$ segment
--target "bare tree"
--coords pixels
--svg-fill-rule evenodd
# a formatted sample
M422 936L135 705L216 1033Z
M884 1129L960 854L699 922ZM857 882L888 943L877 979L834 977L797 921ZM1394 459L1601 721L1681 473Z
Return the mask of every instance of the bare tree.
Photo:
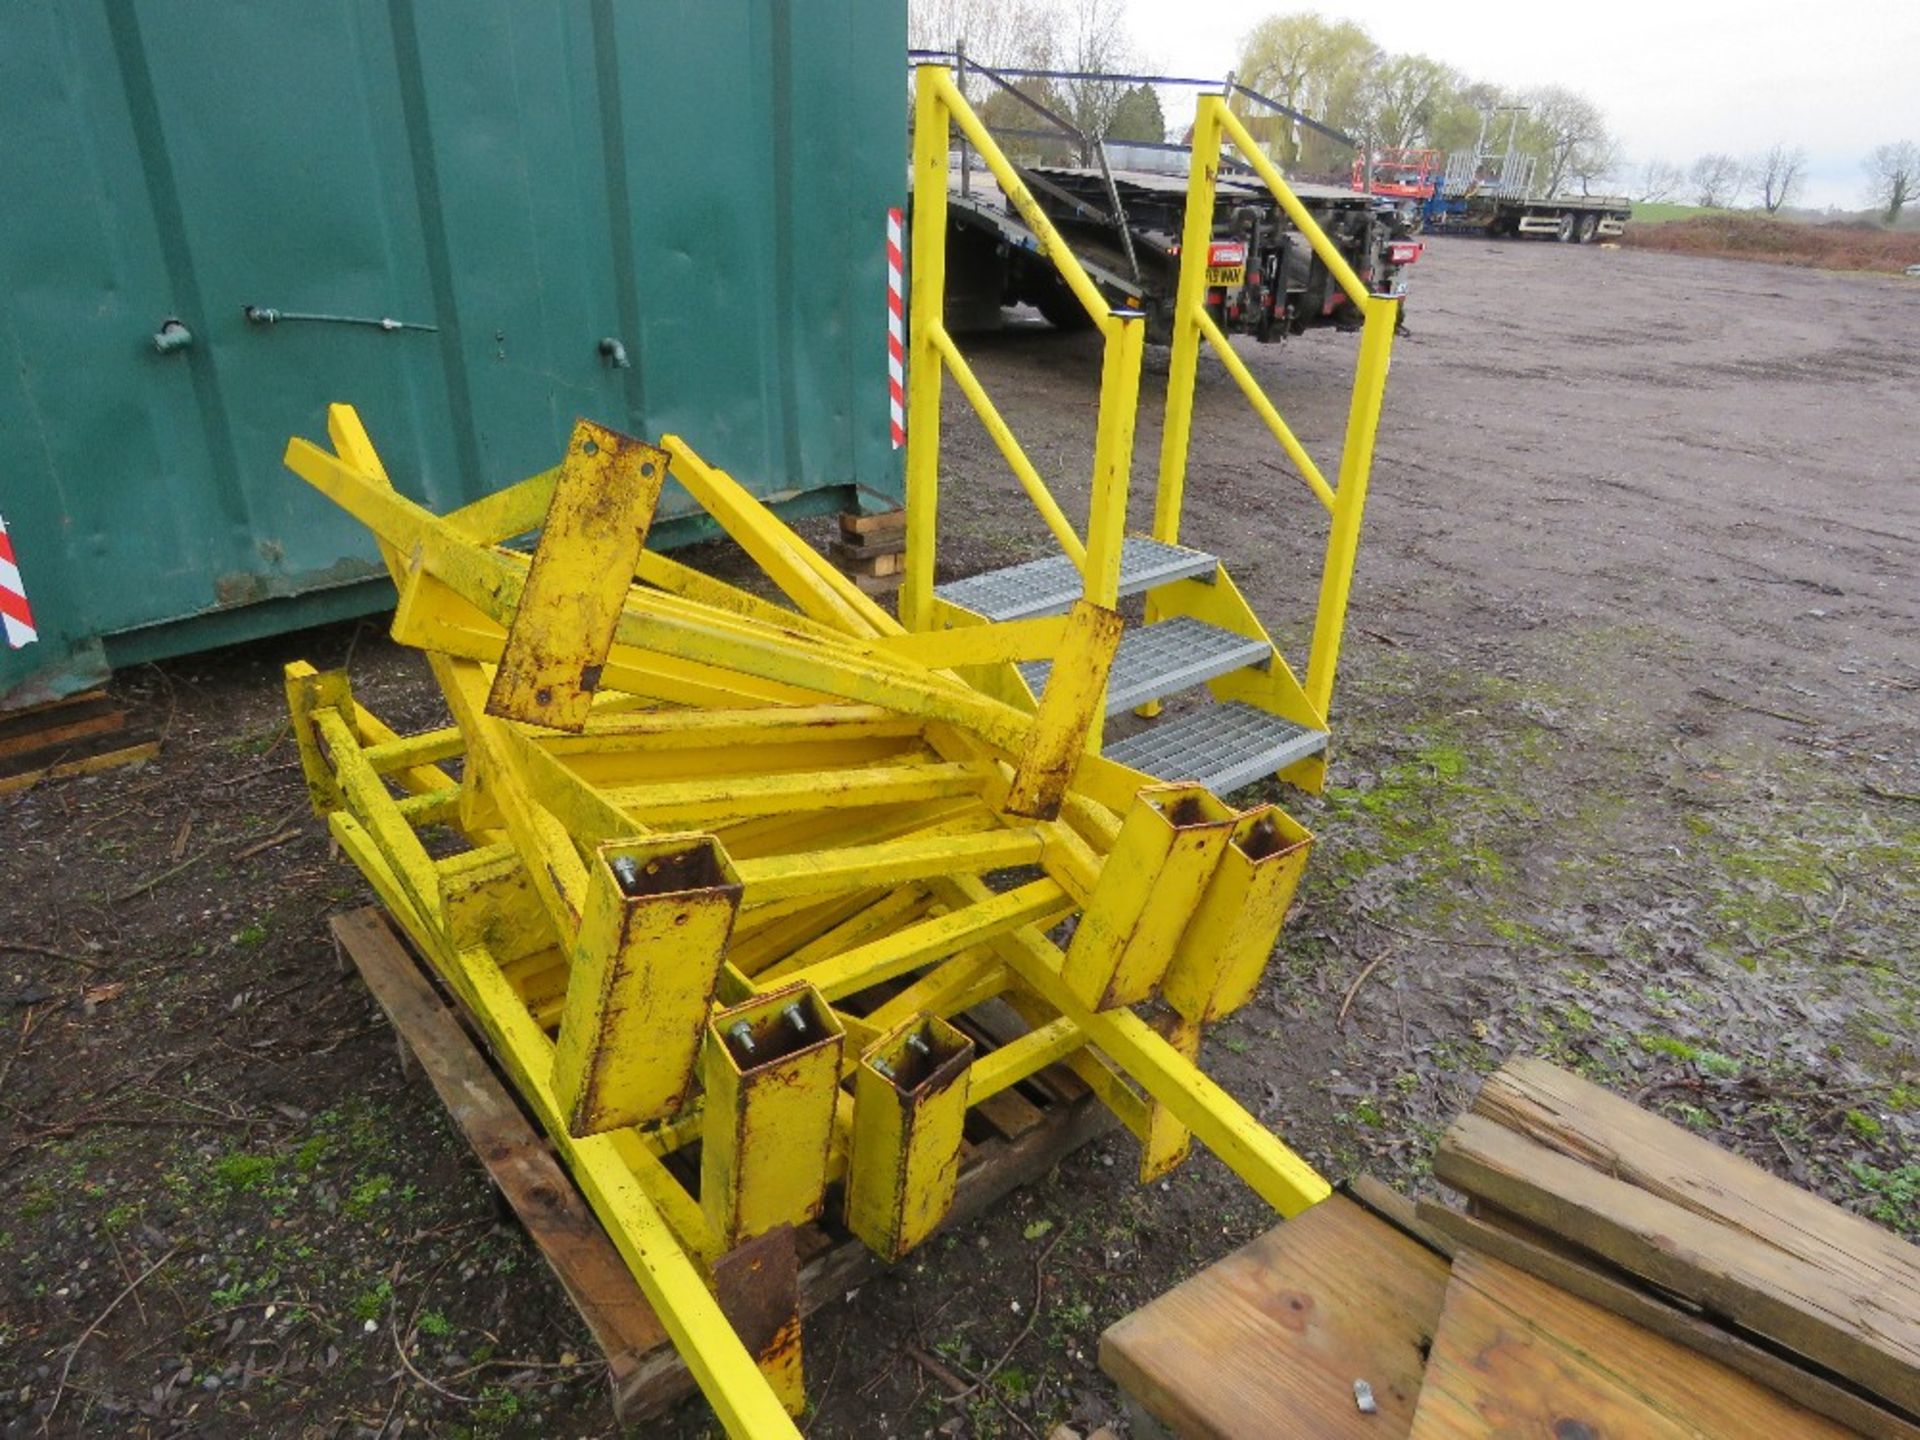
M1056 54L1063 69L1079 72L1111 72L1128 70L1136 59L1126 28L1123 0L1065 0L1060 13ZM1101 80L1065 80L1059 87L1066 117L1090 140L1100 141L1108 134L1129 87L1125 83ZM1089 164L1092 156L1082 157Z
M1753 182L1760 189L1762 205L1769 214L1776 213L1790 202L1803 180L1808 158L1804 149L1777 142L1753 162L1750 171Z
M1687 176L1681 167L1671 162L1659 160L1649 160L1643 165L1633 186L1632 199L1637 203L1659 203L1671 201L1686 182Z
M1590 98L1564 87L1546 86L1528 93L1523 99L1528 108L1523 130L1524 143L1544 161L1545 181L1543 194L1555 195L1568 177L1587 176L1595 178L1613 168L1613 141L1607 129L1604 113Z
M1889 225L1897 224L1903 209L1920 188L1920 147L1910 140L1880 145L1868 157L1866 165L1870 181L1870 196L1874 204L1882 209Z
M1722 153L1709 153L1697 158L1688 173L1697 205L1708 208L1724 208L1732 205L1745 188L1747 179L1746 169L1736 157Z
M912 48L945 51L961 44L970 59L990 67L1042 67L1051 54L1055 20L1054 7L1043 0L911 0L908 12L909 43Z

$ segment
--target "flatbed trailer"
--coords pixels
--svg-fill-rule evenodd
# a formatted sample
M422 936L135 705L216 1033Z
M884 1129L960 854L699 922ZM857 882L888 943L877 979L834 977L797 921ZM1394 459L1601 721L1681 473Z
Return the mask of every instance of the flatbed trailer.
M1187 188L1184 174L1037 165L1023 172L1036 199L1111 304L1146 313L1148 341L1164 344L1170 337ZM1214 240L1209 256L1209 310L1218 326L1268 343L1321 326L1358 328L1360 317L1310 245L1257 180L1224 172L1218 176ZM950 184L948 203L948 325L957 331L998 325L1003 307L1029 304L1060 329L1084 325L1085 313L1041 253L1038 239L989 177L970 176L967 185ZM1292 188L1356 273L1386 293L1404 290L1404 269L1418 258L1419 248L1393 201L1336 187L1301 183Z
M1534 157L1510 151L1507 155L1457 154L1449 157L1437 150L1383 150L1355 157L1351 187L1355 192L1396 201L1411 224L1421 230L1483 233L1492 236L1536 236L1575 244L1619 237L1632 211L1627 197L1533 195Z

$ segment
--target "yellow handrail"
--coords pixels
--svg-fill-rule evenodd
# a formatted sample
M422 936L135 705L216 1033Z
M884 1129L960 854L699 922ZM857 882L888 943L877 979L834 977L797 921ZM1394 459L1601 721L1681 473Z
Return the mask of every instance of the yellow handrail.
M1154 523L1155 538L1178 544L1200 342L1204 338L1332 518L1320 583L1304 694L1322 717L1329 711L1399 304L1398 297L1373 293L1311 215L1221 96L1202 96L1194 126ZM1220 150L1231 140L1364 318L1336 490L1329 483L1206 310L1206 265L1212 237Z
M1144 338L1144 315L1111 307L942 66L921 66L916 71L906 476L907 552L899 615L910 630L924 630L933 623L932 583L936 552L941 379L950 371L1009 467L1080 574L1086 600L1110 608L1117 603ZM1038 240L1040 250L1100 330L1105 342L1086 538L1082 541L944 327L944 303L950 126L964 134Z
M1087 550L1009 428L943 326L935 326L931 332L933 343L987 432L1059 544L1079 569L1084 567Z
M1218 108L1222 128L1274 196L1293 223L1308 240L1315 253L1363 315L1371 309L1375 297L1294 194L1282 175L1220 96L1203 96L1200 103L1203 107L1210 104Z
M1302 477L1330 512L1335 508L1335 494L1316 464L1260 387L1257 381L1210 316L1202 308L1195 317L1200 329L1229 373L1296 466Z

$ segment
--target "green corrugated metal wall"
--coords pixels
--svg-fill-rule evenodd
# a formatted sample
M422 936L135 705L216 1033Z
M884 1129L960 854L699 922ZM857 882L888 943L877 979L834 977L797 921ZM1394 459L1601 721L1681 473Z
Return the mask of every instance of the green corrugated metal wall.
M901 489L887 426L884 223L905 188L902 0L585 0L550 5L513 0L266 0L217 5L99 0L15 0L0 11L0 286L0 500L41 640L0 657L0 703L18 704L98 679L106 666L378 606L366 535L278 465L288 435L323 436L327 402L356 404L402 489L438 509L451 507L552 464L577 414L646 436L676 431L761 494L818 511ZM436 331L244 318L248 306L435 325ZM187 326L193 343L163 355L151 339L169 317ZM603 337L621 342L633 364L617 370L599 352Z

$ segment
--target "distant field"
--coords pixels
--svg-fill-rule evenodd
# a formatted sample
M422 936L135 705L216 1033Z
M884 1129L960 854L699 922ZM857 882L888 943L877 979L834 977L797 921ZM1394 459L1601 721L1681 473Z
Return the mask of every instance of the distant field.
M1704 217L1728 215L1734 212L1723 209L1667 202L1635 202L1632 207L1631 220L1637 224L1661 224Z
M1898 273L1920 262L1920 233L1911 230L1889 231L1865 222L1811 223L1776 220L1750 214L1696 210L1684 219L1629 226L1622 240L1628 246L1674 252L1768 261L1826 269Z

